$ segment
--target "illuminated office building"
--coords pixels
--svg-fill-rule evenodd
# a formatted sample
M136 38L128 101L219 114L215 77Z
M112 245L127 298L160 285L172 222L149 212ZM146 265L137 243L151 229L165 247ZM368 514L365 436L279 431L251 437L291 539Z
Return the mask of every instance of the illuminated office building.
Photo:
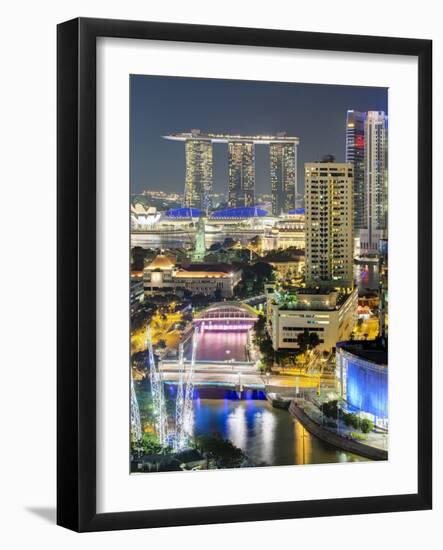
M228 146L229 186L228 191L228 203L229 207L246 207L253 206L255 201L255 174L254 151L254 143L242 141L229 141Z
M353 284L353 166L349 163L336 163L333 156L325 156L321 162L305 163L305 185L306 247L305 253L306 269L306 285L338 287L351 289Z
M378 253L380 241L387 238L388 180L387 168L388 162L387 146L388 142L387 129L387 117L383 111L368 111L365 123L365 152L364 156L365 172L365 185L366 217L364 227L360 229L360 255L373 255Z
M366 219L365 180L365 129L366 113L352 110L348 110L346 124L346 162L352 164L354 168L354 186L353 190L354 204L354 232L357 236L359 230L366 227Z
M192 138L185 141L186 167L185 186L183 206L190 208L195 207L207 211L211 205L212 186L213 176L212 163L213 159L212 150L212 142L209 140Z
M296 179L296 153L297 151L295 143L277 142L270 143L270 167L272 195L272 215L277 216L286 213L295 208Z

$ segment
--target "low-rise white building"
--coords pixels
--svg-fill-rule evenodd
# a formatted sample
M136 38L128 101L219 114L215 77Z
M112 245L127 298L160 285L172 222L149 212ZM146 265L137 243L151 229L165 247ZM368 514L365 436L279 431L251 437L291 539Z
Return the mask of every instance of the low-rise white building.
M295 350L299 348L298 339L299 334L304 332L317 333L319 340L318 351L330 351L335 347L337 342L348 339L355 325L358 300L358 293L356 289L348 293L325 289L290 288L280 291L269 286L266 288L267 298L267 328L275 350Z
M143 274L145 295L152 295L158 293L181 291L187 290L193 294L215 295L218 291L221 298L228 298L233 296L235 288L241 279L242 270L226 264L191 263L186 265L177 266L171 258L163 254L159 254L154 260L145 265Z

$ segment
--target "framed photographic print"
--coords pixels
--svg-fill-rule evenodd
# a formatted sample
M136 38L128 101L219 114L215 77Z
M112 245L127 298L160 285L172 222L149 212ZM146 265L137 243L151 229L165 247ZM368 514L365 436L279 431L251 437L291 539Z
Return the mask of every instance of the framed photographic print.
M431 41L408 39L80 18L58 26L58 524L79 531L104 530L429 509L432 501L431 388L432 297L431 282Z

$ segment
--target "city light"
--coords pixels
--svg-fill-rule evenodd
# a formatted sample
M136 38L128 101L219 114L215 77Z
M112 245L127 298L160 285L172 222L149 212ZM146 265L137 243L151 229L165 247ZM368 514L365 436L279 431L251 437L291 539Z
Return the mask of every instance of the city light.
M297 136L298 119L278 110L279 101L270 84L267 93L276 100L268 106L275 118L269 128L277 129L282 120L289 125L280 132L256 132L262 123L259 112L253 124L224 108L224 127L181 131L172 115L163 111L162 127L174 132L146 140L144 155L152 160L152 167L135 151L139 163L146 168L140 179L149 189L131 195L131 366L130 405L131 472L152 472L387 459L389 426L387 341L388 335L387 118L384 102L367 104L358 88L347 91L363 111L340 107L332 120L325 105L305 105L313 124ZM328 147L320 157L310 155L318 140L314 130L317 124ZM189 119L204 120L197 100L189 105ZM185 80L196 92L202 83ZM141 131L139 119L134 115L134 125ZM257 88L261 83L249 83L248 90ZM175 97L173 86L167 98Z

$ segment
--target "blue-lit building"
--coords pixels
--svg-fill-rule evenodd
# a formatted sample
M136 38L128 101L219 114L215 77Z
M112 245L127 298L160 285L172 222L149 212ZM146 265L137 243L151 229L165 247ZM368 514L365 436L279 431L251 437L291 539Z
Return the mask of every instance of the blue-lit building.
M199 218L202 214L201 210L197 208L185 207L179 208L171 209L166 212L166 216L177 219Z
M305 213L305 209L303 208L296 208L294 209L288 210L287 214L290 216L295 216L304 215Z
M239 207L229 208L218 210L212 213L210 217L212 219L241 219L257 217L263 217L268 215L268 211L264 210L264 209L257 206L251 206L249 207Z
M387 339L381 338L373 341L358 341L338 342L336 348L336 373L339 384L340 397L345 401L346 406L350 412L360 413L364 416L370 417L376 425L388 427L388 376Z

